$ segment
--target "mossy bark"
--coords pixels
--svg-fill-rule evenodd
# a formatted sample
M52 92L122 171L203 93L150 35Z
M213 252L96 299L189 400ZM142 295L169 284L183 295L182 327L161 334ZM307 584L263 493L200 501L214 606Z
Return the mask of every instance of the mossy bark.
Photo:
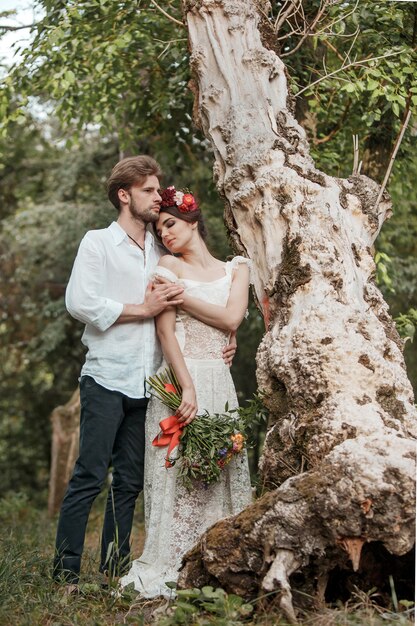
M220 522L204 535L199 545L186 556L180 579L181 587L215 581L229 590L251 596L260 590L280 590L282 611L294 622L290 578L295 573L324 580L328 572L350 559L352 569L359 569L362 544L376 542L394 555L405 555L415 543L413 530L416 416L411 387L405 372L401 341L374 280L373 242L392 208L387 194L376 207L379 185L363 175L339 180L315 169L304 132L292 115L285 67L271 46L263 46L258 4L249 0L183 0L184 15L189 30L196 120L211 143L215 154L214 178L225 203L225 220L236 252L250 257L254 265L254 291L267 328L257 356L257 379L272 415L260 467L263 484L272 491L240 515Z

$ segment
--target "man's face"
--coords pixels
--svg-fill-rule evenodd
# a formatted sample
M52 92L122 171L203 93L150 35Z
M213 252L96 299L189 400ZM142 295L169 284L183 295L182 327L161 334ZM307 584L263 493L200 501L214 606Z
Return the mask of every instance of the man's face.
M134 184L128 191L120 190L124 194L119 198L127 205L127 209L133 219L139 221L147 223L158 221L161 198L159 194L160 185L157 177L153 175L147 177L143 184Z

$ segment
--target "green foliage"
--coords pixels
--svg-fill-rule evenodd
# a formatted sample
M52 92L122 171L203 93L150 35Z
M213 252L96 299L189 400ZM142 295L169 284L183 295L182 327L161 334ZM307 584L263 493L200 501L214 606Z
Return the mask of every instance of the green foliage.
M77 134L91 124L97 125L105 136L116 131L124 148L131 147L142 152L149 150L149 138L158 136L164 142L159 151L170 149L181 160L189 142L190 118L186 119L184 112L191 108L191 94L186 87L189 76L186 30L174 24L148 3L133 0L116 3L109 0L82 0L65 4L59 0L45 0L39 3L45 10L45 17L37 24L32 48L24 52L23 62L6 77L0 102L0 118L7 116L18 123L24 123L30 97L36 96L43 101L51 99L55 102L57 116ZM169 9L179 17L174 2ZM137 140L139 128L141 140Z
M96 132L87 134L81 146L68 150L63 144L55 121L51 118L42 122L31 117L27 127L14 124L10 127L11 135L8 139L0 139L1 152L0 161L0 201L2 221L0 231L0 292L2 296L2 315L0 321L0 350L1 366L0 389L0 494L18 487L34 490L46 484L48 477L50 446L49 416L54 407L68 401L75 387L83 355L80 339L82 327L68 316L64 304L64 291L79 241L87 229L107 225L114 215L106 199L103 182L110 168L118 158L114 142L100 139Z
M251 617L254 609L253 604L245 602L242 598L233 594L227 594L223 589L206 586L201 589L176 590L177 596L174 607L169 616L163 617L157 622L158 626L181 626L211 624L218 626L238 626L248 621Z
M394 291L392 296L386 292L383 282L381 287L389 302L394 316L406 310L411 306L417 306L417 284L415 278L417 274L417 201L415 191L415 174L417 167L417 159L414 155L408 162L408 171L402 166L394 177L390 186L390 190L393 203L393 217L384 226L377 241L378 252L384 253L390 260L388 264L388 272L391 278Z
M0 260L2 268L0 279L0 291L3 295L3 308L0 329L1 342L0 351L1 364L0 403L2 418L0 425L0 492L4 493L18 484L34 487L47 481L49 452L49 415L54 407L67 401L75 386L82 357L82 347L80 342L81 326L72 320L65 311L64 294L66 284L79 241L87 229L104 225L110 220L101 206L89 207L67 203L55 203L47 205L40 205L20 211L3 220L0 236Z
M22 127L13 122L9 126L8 138L0 137L0 219L6 217L14 213L19 205L24 206L30 204L45 196L53 183L53 177L50 169L45 167L45 162L54 162L58 157L58 151L45 137L41 127L32 117L28 116L26 125Z
M390 284L386 285L383 280L379 285L390 307L390 312L396 321L398 330L404 339L411 338L413 319L407 312L417 308L417 204L415 190L415 174L417 167L417 159L414 155L408 159L407 164L401 163L394 175L390 188L393 204L393 217L384 226L376 243L378 252L383 253L390 261L385 263ZM405 354L408 373L416 393L417 391L417 342L406 341Z
M416 332L417 326L417 309L411 307L408 312L399 315L395 320L397 328L399 333L403 339L413 341Z
M415 3L364 1L355 4L332 2L316 26L314 37L308 38L298 50L292 53L300 38L290 34L290 24L285 25L281 36L287 32L289 36L285 43L285 61L289 69L294 93L303 92L296 98L297 116L305 122L311 144L312 154L319 168L338 176L347 176L351 173L353 160L352 135L359 135L363 161L362 172L381 181L386 168L395 138L398 133L407 104L417 109L416 42L416 34L413 27L417 10ZM398 161L404 161L413 151L415 140L410 132L404 139ZM311 22L319 11L319 2L314 1L305 6L306 18Z
M116 133L122 145L137 152L150 151L164 163L176 164L175 174L207 151L207 143L191 126L191 93L187 86L190 76L186 29L168 19L151 3L133 0L115 3L110 0L79 0L75 3L63 3L59 0L38 0L46 15L36 26L33 45L24 55L23 61L5 77L0 98L0 115L6 131L11 120L23 124L33 97L54 103L55 112L75 137L92 124L97 126L104 135ZM299 117L309 113L308 129L314 156L319 166L332 174L349 175L348 154L352 153L352 134L357 134L365 143L365 150L374 147L384 153L385 163L407 102L416 107L417 91L415 37L413 26L417 9L414 3L365 1L353 5L337 1L329 4L311 35L296 49L299 42L290 19L282 28L279 34L295 93L303 88L304 96L296 99ZM319 0L312 0L303 7L306 22L313 21L321 5ZM180 1L172 0L166 9L181 23ZM405 137L402 150L406 152L411 148L411 138ZM371 159L365 158L363 172L372 171ZM275 1L272 21L284 3Z
M375 256L376 272L376 281L379 286L384 286L386 290L391 293L395 291L393 287L393 282L389 272L389 268L392 263L392 261L386 253L382 252L377 252Z
M259 626L281 625L288 626L287 621L280 610L275 608L274 602L277 598L277 592L273 592L249 602L233 594L227 594L223 589L207 586L200 589L177 590L178 595L172 607L167 610L167 614L157 621L156 626L241 626L248 624ZM337 608L323 608L314 612L302 611L298 617L300 622L312 626L322 626L330 624L337 626L360 626L364 625L377 626L400 624L410 626L413 615L413 603L406 600L393 601L393 611L384 609L377 604L379 594L375 588L366 593L359 590L353 590L352 600L345 605L340 602Z
M247 443L248 447L253 447L259 444L259 432L265 430L269 414L268 410L263 403L262 394L253 394L252 398L246 399L245 403L238 407L237 412L240 418L245 425L245 431L247 438Z
M248 316L242 322L237 334L238 346L237 352L232 365L232 375L236 385L240 405L255 394L257 389L257 383L254 374L254 356L261 341L265 330L264 321L260 313L251 298L248 308Z

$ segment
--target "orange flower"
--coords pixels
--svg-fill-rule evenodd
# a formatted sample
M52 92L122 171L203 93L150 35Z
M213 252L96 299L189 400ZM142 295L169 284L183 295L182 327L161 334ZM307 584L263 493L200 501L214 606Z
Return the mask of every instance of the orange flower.
M170 383L167 383L163 385L165 389L168 393L172 393L176 394L177 392L174 386Z
M185 193L182 200L182 204L183 204L186 206L191 206L193 203L194 205L194 199L193 195L189 193Z

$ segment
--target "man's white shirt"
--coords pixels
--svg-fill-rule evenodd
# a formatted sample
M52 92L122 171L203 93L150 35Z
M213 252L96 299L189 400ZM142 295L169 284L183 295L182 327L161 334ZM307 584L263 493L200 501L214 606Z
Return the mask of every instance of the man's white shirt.
M146 288L163 252L148 231L145 237L145 253L130 241L129 237L116 221L107 228L87 232L80 244L66 292L66 307L72 316L87 325L81 340L88 350L81 374L93 377L96 382L108 389L118 391L132 398L145 397L145 379L155 373L160 364L162 355L155 329L154 319L150 318L130 323L115 323L122 312L124 304L140 304L144 302Z

